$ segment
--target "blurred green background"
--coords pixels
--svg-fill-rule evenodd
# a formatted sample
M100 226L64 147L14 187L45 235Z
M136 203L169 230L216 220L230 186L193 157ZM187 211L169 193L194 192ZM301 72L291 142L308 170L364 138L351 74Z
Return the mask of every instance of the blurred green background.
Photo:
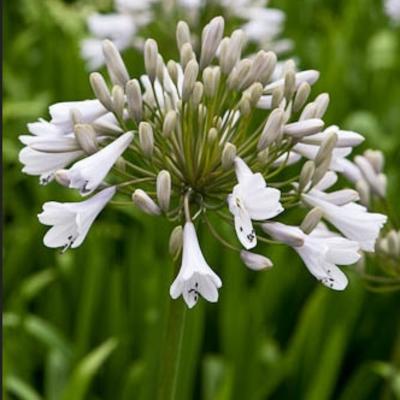
M41 245L45 228L38 223L36 216L44 201L72 199L69 192L52 184L41 188L36 178L23 175L18 160L18 135L26 131L26 123L47 116L47 106L54 102L92 97L84 65L79 56L79 41L85 34L85 15L99 7L105 11L112 6L108 1L15 0L4 2L3 30L4 34L3 131L5 240L4 245L3 326L4 398L11 400L154 399L165 323L165 311L169 301L168 289L172 279L172 263L168 254L168 237L172 227L160 220L107 207L80 248L62 254ZM201 303L188 313L176 399L235 400L289 399L326 400L400 399L400 293L369 292L356 273L346 268L352 282L344 293L331 292L317 283L290 249L283 247L261 249L274 260L275 268L262 274L248 271L236 257L203 234L201 244L207 259L224 281L218 305ZM319 69L323 75L312 93L327 91L331 96L331 104L325 120L363 133L368 139L360 150L369 147L382 149L387 157L386 170L389 176L389 197L399 216L400 176L400 30L391 27L379 0L275 0L272 4L288 13L284 36L293 39L300 67ZM142 61L131 51L128 57L131 76L142 72Z

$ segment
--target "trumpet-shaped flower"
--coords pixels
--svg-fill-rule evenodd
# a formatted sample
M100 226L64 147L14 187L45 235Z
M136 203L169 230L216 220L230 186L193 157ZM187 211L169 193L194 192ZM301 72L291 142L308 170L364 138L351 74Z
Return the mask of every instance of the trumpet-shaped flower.
M63 248L64 251L70 247L75 248L81 245L87 234L92 224L98 215L114 195L116 191L116 187L112 186L101 191L86 201L70 203L48 202L43 205L43 212L38 215L39 221L43 224L52 226L44 237L43 242L47 247L56 248Z
M222 285L220 278L214 273L207 263L201 251L194 226L192 222L186 222L183 233L183 250L181 267L178 275L170 287L170 294L173 299L177 299L181 294L190 309L197 303L200 295L210 302L217 302L218 298L218 290Z
M360 257L359 250L359 243L349 240L331 232L319 224L308 236L299 227L285 225L280 223L273 222L262 224L263 230L279 241L282 241L291 246L299 255L302 259L310 273L323 284L328 287L335 290L344 290L348 284L348 280L346 276L336 265L351 265L358 261ZM291 237L295 237L302 240L296 245L296 241L288 239Z
M260 173L253 173L247 165L240 157L235 158L235 172L239 183L233 187L233 192L228 197L229 208L234 217L235 227L237 235L241 243L246 249L250 249L256 246L257 242L255 231L253 228L252 220L262 221L274 217L284 210L280 202L280 190L273 188L268 188L264 179Z
M93 192L103 181L106 176L117 160L128 147L133 138L133 132L126 132L117 139L97 152L90 156L75 163L70 169L66 171L65 178L70 181L69 186L71 188L79 189L82 195L87 195Z

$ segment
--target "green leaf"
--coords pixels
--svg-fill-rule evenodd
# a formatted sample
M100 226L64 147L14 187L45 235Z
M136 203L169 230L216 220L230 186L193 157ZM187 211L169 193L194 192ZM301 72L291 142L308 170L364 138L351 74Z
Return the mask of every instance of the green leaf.
M19 399L24 400L41 400L42 398L32 386L19 378L13 375L8 375L5 380L5 385L6 391Z

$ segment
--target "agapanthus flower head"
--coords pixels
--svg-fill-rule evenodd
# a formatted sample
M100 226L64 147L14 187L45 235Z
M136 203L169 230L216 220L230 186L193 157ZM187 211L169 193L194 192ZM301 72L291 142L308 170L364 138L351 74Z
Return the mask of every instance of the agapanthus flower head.
M203 15L222 15L242 22L241 28L246 34L249 41L264 49L273 50L279 54L287 52L292 48L292 42L287 39L279 39L285 20L285 15L283 11L268 7L268 1L248 0L217 0L211 2L207 0L181 0L173 1L151 0L114 0L115 11L108 14L102 14L95 12L87 17L87 26L91 36L83 40L81 44L81 55L87 62L89 70L95 70L104 64L104 57L102 51L102 40L107 39L111 40L120 51L133 47L142 50L144 42L143 32L152 32L153 27L157 29L160 20L165 22L167 27L178 22L176 18L178 16L188 21L195 32L192 33L192 44L201 43L201 21ZM186 33L181 31L178 40L184 42ZM168 38L173 40L173 35Z
M42 223L53 225L45 240L46 245L65 248L80 245L96 216L114 194L119 205L135 206L147 214L163 218L175 225L171 235L170 250L175 259L183 252L181 269L169 292L174 299L182 295L189 307L194 306L200 297L216 302L222 282L204 259L195 229L202 223L221 244L238 252L244 263L254 271L272 267L272 262L263 255L247 251L261 242L282 242L294 248L312 273L327 286L341 291L348 282L336 265L348 265L358 260L359 248L372 252L380 230L386 219L383 215L369 212L357 203L359 193L349 188L326 192L338 180L335 171L342 169L341 162L362 139L358 133L343 131L334 126L325 129L323 119L330 98L325 93L308 102L312 86L320 75L314 70L296 72L292 62L286 63L282 77L276 79L277 58L275 53L261 50L253 57L242 57L244 31L238 30L227 36L223 35L224 19L217 16L205 26L198 52L193 50L187 24L178 23L177 41L181 51L180 60L164 60L154 39L147 40L144 47L145 76L133 78L114 44L108 40L102 44L111 86L100 73L91 73L90 82L97 99L84 102L59 103L50 108L52 119L28 125L31 135L22 136L21 141L26 145L20 156L26 173L53 178L62 185L79 191L82 196L93 196L79 203L47 203L40 217ZM300 214L304 213L301 203L312 208L299 227L272 222L294 208ZM229 225L238 238L222 236L220 224ZM330 223L338 232L320 230L321 218ZM266 231L273 240L263 236Z

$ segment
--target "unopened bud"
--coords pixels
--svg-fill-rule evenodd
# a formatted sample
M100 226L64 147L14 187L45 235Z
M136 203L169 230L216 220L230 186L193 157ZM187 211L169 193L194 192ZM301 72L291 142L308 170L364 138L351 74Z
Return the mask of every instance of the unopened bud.
M98 151L97 137L96 133L93 127L89 124L75 124L74 127L74 134L77 141L79 145L83 150L87 154L92 154Z
M286 125L283 128L283 133L293 137L299 139L305 136L309 136L321 132L324 126L324 122L320 119L309 119L307 120L294 122Z
M268 258L262 255L250 252L245 250L241 250L240 255L241 259L246 266L250 269L257 271L267 269L272 267L273 265L272 261Z
M306 120L308 119L315 118L317 113L317 107L315 103L313 102L309 103L304 107L304 108L299 118L300 121Z
M219 16L212 19L204 28L202 34L202 40L200 62L200 69L204 69L208 65L209 65L215 55L217 49L222 39L224 28L224 19L220 16Z
M140 146L143 152L147 157L151 157L153 153L154 147L154 138L152 126L147 122L141 122L139 125L139 140Z
M158 53L157 64L156 77L160 83L164 82L165 63L161 55L159 54Z
M267 164L269 160L269 151L268 147L262 150L257 153L257 159L259 163L263 166Z
M180 52L180 62L182 66L183 69L185 69L189 61L194 59L195 60L196 59L195 54L193 50L192 46L190 43L186 43L181 47Z
M330 167L332 156L331 154L328 154L325 159L323 159L321 163L317 165L314 173L312 179L312 186L314 186L319 183L328 171Z
M220 68L218 67L208 67L204 69L203 74L204 91L206 96L211 97L213 97L217 91L220 79Z
M204 91L204 87L202 82L197 81L194 85L191 97L191 101L194 107L197 108L201 101L203 96Z
M233 166L236 155L236 146L230 143L226 143L223 150L222 155L221 161L222 167L225 171L229 169Z
M102 75L98 72L94 72L90 74L90 82L92 89L94 93L97 98L108 111L113 111L111 96L109 89Z
M263 223L261 226L264 232L265 232L275 239L292 247L301 247L304 243L304 239L302 234L292 227L287 226L277 222L270 223Z
M70 110L70 113L71 119L73 123L73 125L81 123L83 119L82 114L78 109L74 108Z
M181 251L183 242L183 231L182 226L179 225L175 227L171 233L169 241L169 251L172 257L178 257Z
M177 85L178 77L178 69L176 61L170 60L167 63L167 69L168 73L175 85Z
M301 193L308 190L309 186L315 171L315 165L313 161L309 160L305 162L302 168L299 179L299 188L298 186L299 193Z
M160 215L161 211L157 204L154 201L147 193L140 189L136 189L134 193L132 195L132 200L136 206L144 212L150 215Z
M263 60L264 65L262 70L259 76L258 77L259 82L260 82L264 85L269 81L275 69L277 61L277 57L275 53L271 51L267 52Z
M187 23L183 21L179 21L177 25L176 36L177 44L179 51L185 43L190 43L191 41L190 35L190 31L189 27Z
M158 58L158 49L157 42L153 39L147 39L144 46L144 55L145 69L147 74L153 83L156 77Z
M242 97L239 103L239 107L240 111L243 116L246 116L250 114L252 109L251 104L250 96L248 94L244 93L243 93Z
M309 234L313 231L315 227L319 224L323 216L323 212L320 208L316 207L317 208L314 208L310 211L308 213L302 222L300 226L300 228L304 233Z
M193 90L199 71L199 66L195 60L194 59L189 61L185 69L184 74L183 84L182 91L182 101L188 101L191 94Z
M301 110L305 104L309 96L311 91L311 87L307 82L303 82L299 87L294 98L293 109L294 112L297 112Z
M398 235L396 231L392 230L388 233L387 238L388 248L389 254L396 258L400 256L400 243Z
M117 84L124 88L129 79L129 74L126 67L124 62L118 50L111 40L103 40L103 52L106 64L111 78L114 84Z
M258 150L262 150L277 139L282 129L283 117L284 112L278 108L272 111L268 118L268 119L260 136L257 147Z
M248 90L250 102L252 107L255 107L259 101L262 95L263 91L263 87L261 83L259 82L255 82L250 86Z
M370 203L370 189L368 183L363 179L361 179L357 181L355 186L360 198L360 203L365 206L368 207Z
M142 118L143 108L143 103L140 85L136 78L128 82L126 86L126 93L128 110L130 117L136 121L136 124L140 122Z
M118 85L115 85L112 89L112 104L114 113L121 119L123 118L124 107L125 103L125 98L123 89Z
M280 106L281 103L283 98L284 98L284 92L283 87L277 87L272 93L272 98L271 103L272 109L274 109Z
M171 191L171 175L167 170L163 170L159 172L157 178L156 187L157 191L157 195L158 203L160 207L164 212L168 211L170 203Z
M68 170L62 169L58 170L57 170L54 176L55 180L61 185L65 187L69 187L70 183L69 173Z
M316 106L315 114L314 117L317 118L322 118L324 115L328 107L330 99L329 94L325 93L323 93L318 96L317 97L314 102Z
M228 79L228 85L230 89L241 89L242 87L243 82L245 82L246 77L248 74L250 70L252 65L252 61L248 59L242 59L234 68L231 72Z
M373 150L369 149L364 152L364 157L367 158L370 163L374 169L376 173L380 173L383 169L384 165L384 156L382 152L378 150Z
M218 130L214 127L210 129L207 136L208 143L211 145L211 144L215 143L215 142L218 137Z
M292 97L296 90L296 76L294 71L292 70L288 70L290 71L287 71L284 77L284 97L289 101Z
M171 110L167 112L167 113L164 120L162 133L164 137L169 137L174 130L175 130L177 122L177 116L176 111L172 110Z
M332 132L331 132L327 134L325 139L323 140L314 161L317 166L322 163L325 159L329 157L331 158L334 147L335 148L337 141L338 137L336 133Z

